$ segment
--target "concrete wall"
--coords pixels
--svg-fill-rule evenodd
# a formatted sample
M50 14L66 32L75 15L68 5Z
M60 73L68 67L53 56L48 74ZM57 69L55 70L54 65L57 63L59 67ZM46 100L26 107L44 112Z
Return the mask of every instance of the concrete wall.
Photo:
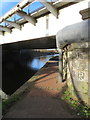
M90 72L89 70L90 58L90 43L88 42L84 43L74 43L65 47L64 49L63 58L63 79L68 81L67 82L68 88L72 95L75 99L77 98L78 100L83 101L89 105L90 105L90 80L89 76Z
M27 23L23 26L21 31L17 29L13 29L11 35L10 33L6 33L5 36L2 37L0 34L0 44L7 43L15 42L16 41L20 41L33 39L42 37L56 35L57 32L64 27L68 25L82 21L81 16L79 13L79 11L88 7L88 4L89 0L85 0L81 2L70 6L70 7L65 8L59 11L59 14L58 19L56 18L51 14L48 15L43 17L38 18L37 21L36 26L32 25L31 23ZM47 18L48 20L48 28L47 25Z

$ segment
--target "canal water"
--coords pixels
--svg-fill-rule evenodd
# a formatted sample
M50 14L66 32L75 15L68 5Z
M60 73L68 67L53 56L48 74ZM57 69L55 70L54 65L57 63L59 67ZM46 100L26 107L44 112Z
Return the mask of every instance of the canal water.
M25 50L17 51L14 50L10 51L5 51L3 52L2 61L3 61L2 64L2 88L5 93L9 95L11 95L13 93L22 85L36 73L39 69L45 65L48 60L54 56L56 56L59 54L52 54L48 52L45 53L37 51L31 50Z

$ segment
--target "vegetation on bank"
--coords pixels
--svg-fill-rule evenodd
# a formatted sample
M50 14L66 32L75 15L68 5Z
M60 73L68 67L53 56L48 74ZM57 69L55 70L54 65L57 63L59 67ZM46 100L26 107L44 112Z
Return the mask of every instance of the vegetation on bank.
M76 111L78 116L81 118L90 118L90 108L86 105L81 103L77 100L74 100L71 95L69 91L70 90L66 90L66 92L65 90L62 96L62 99L69 103L70 106Z
M13 96L5 100L2 100L2 113L3 115L7 112L8 108L9 108L17 101L21 99L20 95L13 95Z

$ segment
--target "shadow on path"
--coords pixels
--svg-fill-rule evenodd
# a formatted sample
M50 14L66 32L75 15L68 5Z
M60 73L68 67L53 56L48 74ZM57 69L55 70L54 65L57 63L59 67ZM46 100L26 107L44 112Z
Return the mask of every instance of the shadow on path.
M66 83L59 83L58 80L58 65L54 66L52 65L51 67L51 65L47 67L43 67L40 71L40 74L38 74L38 79L29 83L29 80L28 83L31 86L26 93L27 94L24 94L23 98L18 101L12 106L11 107L6 114L7 115L4 115L3 119L8 118L73 118L77 117L76 112L71 109L67 103L60 98L62 94L62 93L66 88Z

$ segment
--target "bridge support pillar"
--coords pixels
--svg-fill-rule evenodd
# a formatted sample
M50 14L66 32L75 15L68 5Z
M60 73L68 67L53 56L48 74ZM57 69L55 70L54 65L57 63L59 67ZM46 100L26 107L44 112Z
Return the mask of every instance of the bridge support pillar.
M60 55L60 60L61 60L62 57L62 63L61 65L61 61L59 61L59 70L62 71L62 77L62 81L65 80L67 81L68 89L73 98L78 99L81 103L81 101L89 106L90 106L90 35L87 33L90 33L90 19L86 19L89 18L90 18L90 16L88 16L86 15L89 15L90 10L89 9L81 12L84 16L83 15L83 19L85 19L85 21L68 26L59 31L56 36L57 46L57 47L60 52L62 48L63 50L63 58L61 53ZM86 14L86 12L87 12L89 13ZM62 67L62 70L61 69Z
M59 81L62 82L63 82L63 49L58 49L59 53Z
M90 61L90 47L88 42L83 42L85 43L74 43L70 45L68 45L65 49L64 47L63 60L63 79L67 80L68 89L71 94L73 98L78 99L80 101L82 101L87 104L90 105L90 75L89 77L90 73L89 67Z

